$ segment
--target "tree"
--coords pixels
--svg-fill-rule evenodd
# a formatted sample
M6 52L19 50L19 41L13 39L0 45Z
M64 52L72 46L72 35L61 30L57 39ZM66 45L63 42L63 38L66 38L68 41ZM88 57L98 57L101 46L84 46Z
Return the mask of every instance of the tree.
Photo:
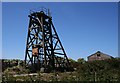
M83 64L87 61L84 60L84 58L81 58L77 59L77 62L81 64Z
M72 67L74 68L78 67L78 65L77 61L73 60L74 59L69 58L69 61Z

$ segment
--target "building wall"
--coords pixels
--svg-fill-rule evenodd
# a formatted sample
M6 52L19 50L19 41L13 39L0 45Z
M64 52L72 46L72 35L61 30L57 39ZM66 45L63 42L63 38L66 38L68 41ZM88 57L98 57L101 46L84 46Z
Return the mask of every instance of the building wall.
M108 55L101 53L94 53L96 54L92 54L92 55L88 57L88 61L99 60L111 59L112 57Z

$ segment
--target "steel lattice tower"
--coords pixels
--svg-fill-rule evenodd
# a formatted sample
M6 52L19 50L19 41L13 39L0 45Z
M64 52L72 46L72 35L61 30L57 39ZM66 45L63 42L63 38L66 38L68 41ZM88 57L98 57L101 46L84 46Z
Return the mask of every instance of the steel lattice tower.
M44 13L46 12L42 11L39 11L41 12L35 12L31 13L28 17L30 18L29 23L28 32L26 48L25 57L25 64L27 65L31 65L31 66L35 71L37 70L41 70L39 69L44 68L46 73L46 71L59 70L61 71L66 70L70 70L70 64L63 47L56 31L54 26L52 22L52 17Z

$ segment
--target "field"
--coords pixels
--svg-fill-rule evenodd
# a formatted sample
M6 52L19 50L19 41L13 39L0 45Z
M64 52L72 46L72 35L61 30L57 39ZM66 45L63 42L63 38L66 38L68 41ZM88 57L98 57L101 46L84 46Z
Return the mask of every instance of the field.
M110 82L116 81L116 82L120 81L120 75L119 77L120 69L119 71L120 67L120 58L113 58L115 59L103 60L92 61L90 62L86 61L83 59L78 59L77 61L70 59L70 62L73 67L74 67L75 71L71 72L61 72L53 71L55 72L46 73L38 71L35 73L31 73L30 70L25 68L22 60L2 60L3 65L4 64L2 68L3 72L2 70L2 81L6 83L9 81L16 81L37 82L37 81L42 82L53 82L57 81L68 82L68 83L74 81L74 82L83 81L90 81L88 82L97 81L95 82L101 81L105 81L109 82L112 81Z

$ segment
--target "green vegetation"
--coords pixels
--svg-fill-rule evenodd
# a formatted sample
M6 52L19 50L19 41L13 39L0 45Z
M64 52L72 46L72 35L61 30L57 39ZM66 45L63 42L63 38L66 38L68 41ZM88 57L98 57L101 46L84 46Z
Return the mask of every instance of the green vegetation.
M68 83L72 83L76 81L76 82L81 81L87 81L96 82L94 81L98 82L105 81L109 83L110 82L119 82L120 80L120 75L119 77L120 71L120 58L116 58L107 60L101 60L91 61L89 62L84 60L84 59L81 58L76 61L75 60L69 59L72 66L74 67L75 71L71 72L64 72L44 73L38 72L35 74L31 75L29 74L30 72L28 69L26 70L23 65L24 64L18 64L14 66L9 67L5 67L7 68L3 71L3 75L2 78L3 82L12 81L25 81L29 82L28 81L32 83L32 82L36 82L39 81L44 83L45 82L52 82L52 83L57 81L61 81L66 83L66 82ZM20 76L22 73L23 75L24 76ZM18 75L18 76L16 76L14 75Z
M77 70L77 71L79 74L80 80L95 81L119 81L120 79L120 77L118 75L120 72L119 68L120 70L120 59L110 59L108 60L102 60L98 61L100 60L89 62L85 62L87 63L83 64L80 66L79 67Z

